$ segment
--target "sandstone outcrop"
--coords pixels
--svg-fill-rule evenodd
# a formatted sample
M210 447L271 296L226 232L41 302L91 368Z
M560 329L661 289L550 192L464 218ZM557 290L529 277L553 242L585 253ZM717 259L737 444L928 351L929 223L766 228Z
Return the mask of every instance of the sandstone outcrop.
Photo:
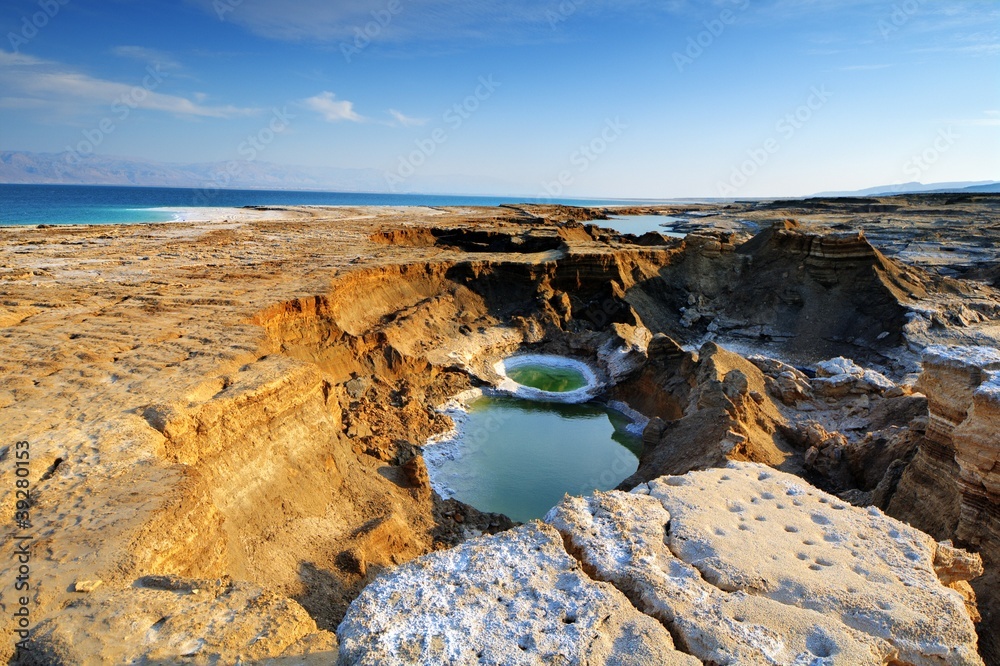
M982 655L992 663L1000 658L1000 570L1000 436L1000 399L996 379L1000 366L1000 352L995 348L936 347L926 349L922 373L916 387L928 397L929 419L925 436L914 459L905 470L888 508L889 512L940 538L953 538L959 543L982 553L986 574L972 584L979 599L983 618L980 633Z
M804 483L801 479L754 463L732 463L725 468L661 478L630 493L615 491L565 500L545 517L549 525L534 523L501 535L476 539L447 552L426 556L381 577L356 599L338 630L342 663L634 663L654 663L676 663L755 664L982 664L975 650L976 634L962 596L942 583L975 575L977 558L933 539L873 509L857 509ZM606 618L601 640L593 644L598 618Z
M139 580L127 591L88 594L70 604L58 617L43 622L34 630L27 656L21 663L43 666L73 666L86 664L169 663L212 664L248 662L259 663L288 654L305 664L331 663L336 660L337 642L333 633L317 630L316 623L299 604L250 584L229 579L200 580L163 576L149 576ZM82 626L90 626L92 631L80 632Z
M713 343L708 343L700 349L697 359L680 355L668 346L662 349L651 347L652 375L643 385L651 388L651 393L661 397L653 403L674 403L673 419L667 422L652 422L644 435L645 444L637 472L620 484L620 488L627 490L642 482L667 474L681 474L690 470L722 465L727 460L755 461L778 467L783 465L798 466L792 448L780 432L787 424L787 418L777 407L767 388L765 377L758 367L744 358ZM682 370L686 374L671 379L663 375ZM663 360L657 360L657 354L664 354Z
M936 537L983 550L987 573L973 583L983 603L984 627L996 627L989 594L997 569L988 521L995 482L981 455L989 438L991 402L967 391L977 417L957 421L950 440L923 444L926 415L913 415L923 398L898 388L858 393L854 378L845 396L819 397L803 369L840 354L896 380L926 343L973 339L995 346L999 301L989 287L941 277L962 268L965 257L936 251L918 256L893 239L879 212L790 205L811 221L800 226L783 222L788 211L752 204L671 206L669 213L699 213L679 223L689 239L631 238L574 220L600 220L607 211L544 206L491 209L293 209L276 219L106 227L0 228L0 431L0 463L11 468L16 440L31 443L32 618L37 650L73 661L88 656L66 645L66 635L95 652L117 649L98 635L124 617L136 620L119 633L150 639L128 654L139 660L167 654L200 623L213 628L199 655L298 661L332 656L329 631L368 582L416 557L510 526L510 522L434 496L427 486L418 446L452 424L434 408L448 397L487 380L485 368L514 349L569 354L594 362L613 384L606 398L623 400L650 417L642 480L737 458L784 466L834 490L859 490L853 501L894 502ZM974 563L939 546L934 565L971 602L964 578L974 573ZM806 420L822 426L832 444L807 468L797 433ZM717 344L732 341L782 357L788 363L747 361ZM239 630L276 620L258 652ZM253 614L262 615L224 629L204 613ZM148 588L148 576L184 576L188 588ZM13 579L12 542L0 543L0 578ZM8 533L17 503L11 485L0 489ZM233 594L192 594L217 579L232 580ZM927 234L956 220L936 213L919 216ZM992 215L988 206L962 204L962 220ZM0 626L10 634L12 598L4 592ZM987 232L974 225L961 243L967 251ZM4 642L0 659L10 659L14 643Z

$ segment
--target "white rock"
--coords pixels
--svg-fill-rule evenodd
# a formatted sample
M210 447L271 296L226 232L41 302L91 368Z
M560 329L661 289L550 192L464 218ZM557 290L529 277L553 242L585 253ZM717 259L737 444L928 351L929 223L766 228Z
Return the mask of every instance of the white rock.
M340 663L373 665L414 664L537 664L624 665L659 664L695 666L699 661L674 649L672 639L660 623L636 610L614 586L589 579L576 561L565 552L559 534L549 526L535 523L495 536L476 539L448 551L431 554L403 566L376 580L353 602L337 633L341 642Z
M354 601L338 631L342 664L648 664L803 665L818 666L904 663L919 666L981 666L975 631L962 596L941 584L935 562L951 583L979 573L977 556L939 546L930 537L872 508L857 509L793 476L757 464L731 463L729 467L658 479L630 493L599 493L587 498L567 498L545 517L550 524L533 523L496 536L474 539L454 549L419 558L377 579Z
M960 594L942 585L932 566L937 546L933 538L876 510L860 510L810 486L797 477L752 463L732 463L726 468L694 473L695 485L673 486L660 479L649 484L651 497L659 499L670 515L669 548L681 559L697 568L707 581L724 590L740 590L790 606L814 610L853 629L888 642L899 652L899 660L919 666L937 664L982 664L976 650L977 636Z
M878 372L860 367L852 360L842 357L821 362L816 365L817 377L811 381L811 385L820 396L841 397L850 394L882 393L895 387L895 383Z
M666 623L688 651L705 662L720 664L883 664L894 651L887 643L844 626L836 617L827 617L815 611L788 605L739 589L724 590L707 582L696 568L674 556L665 541L667 530L672 528L671 517L660 501L650 496L614 492L583 498L568 498L547 516L598 579L610 581L627 593L637 607ZM698 479L698 474L663 478L672 489L687 488L698 492L699 483L675 483L682 479Z

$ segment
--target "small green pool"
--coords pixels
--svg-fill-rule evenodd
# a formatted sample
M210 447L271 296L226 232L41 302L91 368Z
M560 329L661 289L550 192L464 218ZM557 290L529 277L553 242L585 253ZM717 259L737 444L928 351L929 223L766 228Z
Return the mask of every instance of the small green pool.
M425 452L434 485L443 495L456 498L482 511L502 513L520 522L541 518L567 494L584 495L596 490L610 490L637 469L642 439L625 431L628 419L620 414L592 403L572 405L536 402L513 398L483 397L471 403L467 420L455 442L429 445Z
M580 389L588 385L588 381L582 372L574 368L531 363L521 365L507 369L507 376L519 384L544 391L551 392L568 392Z

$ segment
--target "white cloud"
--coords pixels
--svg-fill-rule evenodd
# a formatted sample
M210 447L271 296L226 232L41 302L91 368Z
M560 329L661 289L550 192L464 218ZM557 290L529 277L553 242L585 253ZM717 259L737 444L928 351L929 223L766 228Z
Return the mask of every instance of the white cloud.
M842 71L870 71L884 69L892 67L892 64L867 64L865 65L858 65L846 66L839 68Z
M394 109L390 109L389 112L400 126L406 127L419 126L425 125L428 121L427 119L416 118L410 117Z
M8 99L18 99L21 108L31 104L74 115L80 112L83 104L111 107L118 103L126 103L133 108L164 112L182 116L196 117L227 118L254 114L258 110L230 105L220 106L206 105L181 96L156 92L156 88L170 75L164 71L146 71L132 84L108 80L73 71L63 64L0 50L0 87L13 94Z
M155 65L159 65L162 69L169 70L181 69L180 63L167 53L159 50L140 46L130 45L124 45L112 48L112 53L117 56L131 59Z
M337 122L345 120L353 122L364 122L365 119L354 111L353 102L345 100L336 100L333 92L325 91L315 96L303 100L303 104L308 108L322 115L327 122Z
M340 0L249 0L220 7L218 0L186 0L201 8L217 20L234 23L266 38L291 41L325 41L352 44L359 33L367 40L389 42L407 40L445 40L450 42L469 40L498 42L537 37L550 38L556 34L555 26L574 15L611 11L620 13L642 11L673 13L688 9L694 0L520 0L481 0L477 2L462 0ZM730 3L734 0L712 0L718 4Z
M51 64L47 61L20 53L14 52L8 52L4 50L0 50L0 68L19 66L33 66Z

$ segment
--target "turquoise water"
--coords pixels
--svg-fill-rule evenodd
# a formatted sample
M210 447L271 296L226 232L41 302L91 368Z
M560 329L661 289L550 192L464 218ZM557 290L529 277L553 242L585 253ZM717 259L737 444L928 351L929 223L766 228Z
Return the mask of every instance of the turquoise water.
M587 378L579 371L573 368L538 364L525 364L516 367L507 369L507 376L519 384L549 392L569 392L588 386Z
M594 491L612 489L637 469L642 440L624 431L628 421L623 415L594 404L570 405L534 402L510 398L481 398L471 404L458 455L453 459L443 461L432 472L436 482L448 487L454 497L483 511L502 513L520 522L542 517L567 494L584 495Z
M637 236L650 232L658 232L667 237L684 238L686 234L673 231L671 225L684 221L675 217L652 215L637 215L635 216L613 216L608 220L599 220L594 222L599 226L613 229L621 233L633 234Z
M495 206L505 203L531 202L531 198L398 194L237 190L202 190L198 189L59 185L18 185L0 184L0 225L142 223L169 221L174 218L170 212L149 210L159 208L225 207L300 205L380 205L403 206ZM620 205L628 202L616 200L567 200L546 202L576 205Z

